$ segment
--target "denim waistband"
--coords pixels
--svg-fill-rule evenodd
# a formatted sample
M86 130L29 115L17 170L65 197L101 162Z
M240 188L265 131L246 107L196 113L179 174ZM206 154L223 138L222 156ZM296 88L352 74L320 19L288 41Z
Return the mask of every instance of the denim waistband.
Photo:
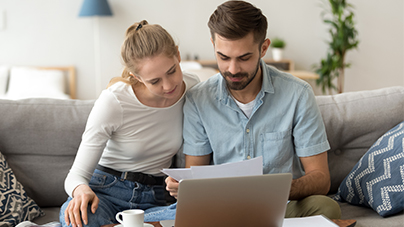
M164 183L164 177L157 177L152 175L146 174L139 172L121 172L98 164L96 168L97 169L101 171L105 172L129 181L136 182L146 185L163 185Z

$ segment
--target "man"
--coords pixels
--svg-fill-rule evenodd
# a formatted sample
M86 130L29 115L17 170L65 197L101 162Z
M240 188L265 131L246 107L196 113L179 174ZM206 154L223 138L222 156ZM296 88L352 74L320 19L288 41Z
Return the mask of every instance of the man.
M262 156L264 161L264 174L290 172L294 176L289 197L291 201L287 206L286 217L298 217L322 214L333 219L340 219L340 208L336 202L325 196L329 192L330 180L326 152L329 148L322 119L311 88L307 83L266 65L261 59L269 48L270 40L266 39L267 21L261 10L244 1L228 1L219 6L211 16L208 24L220 73L206 81L197 85L188 91L184 108L184 148L186 167L210 164L211 160L216 164L234 162ZM172 196L176 196L179 182L167 177L167 188Z

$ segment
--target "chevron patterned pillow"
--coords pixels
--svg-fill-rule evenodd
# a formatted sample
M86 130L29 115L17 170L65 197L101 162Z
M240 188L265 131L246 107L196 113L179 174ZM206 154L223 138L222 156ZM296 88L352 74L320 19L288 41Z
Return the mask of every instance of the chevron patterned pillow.
M43 215L43 213L36 203L30 198L26 194L24 189L20 182L18 182L13 172L9 167L4 157L0 151L0 226L3 227L15 226L17 224L23 221L30 220Z
M380 215L384 217L398 213L404 210L404 152L403 148L404 140L404 121L390 130L377 140L369 150L363 156L354 167L341 184L337 193L334 198L336 201L345 201L352 204L370 207L376 211Z

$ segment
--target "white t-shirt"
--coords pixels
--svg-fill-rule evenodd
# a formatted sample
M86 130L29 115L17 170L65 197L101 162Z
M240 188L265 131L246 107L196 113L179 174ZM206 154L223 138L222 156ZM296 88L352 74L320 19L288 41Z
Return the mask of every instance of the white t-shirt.
M247 117L248 118L250 118L254 107L255 106L255 102L256 102L254 98L254 100L250 102L245 104L240 102L236 99L233 96L233 99L239 107L244 113Z
M73 165L65 181L65 191L72 197L73 190L80 184L88 184L95 169L98 163L104 166L115 170L124 172L128 171L135 172L140 172L157 176L161 176L161 168L168 168L171 164L172 157L178 152L182 145L183 141L182 135L183 119L183 111L182 113L185 92L180 99L174 104L168 107L160 108L146 106L138 100L131 86L122 82L118 82L113 85L102 92L100 96L95 103L88 119L85 131ZM200 81L198 77L193 75L184 73L183 78L186 91Z

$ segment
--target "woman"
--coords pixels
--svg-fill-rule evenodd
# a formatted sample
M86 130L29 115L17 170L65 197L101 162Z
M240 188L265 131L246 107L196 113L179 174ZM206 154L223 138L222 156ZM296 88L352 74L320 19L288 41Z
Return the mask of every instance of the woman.
M122 46L121 53L125 65L125 69L121 78L114 78L95 103L89 117L75 161L65 181L65 189L70 197L61 208L60 217L63 226L82 226L82 222L87 226L98 226L116 223L115 214L120 211L128 209L147 209L165 205L164 182L163 175L159 170L170 167L172 158L179 150L182 144L182 109L185 91L198 82L197 76L182 74L179 64L181 58L178 49L169 33L159 25L149 25L146 20L129 27L126 32L126 38Z

